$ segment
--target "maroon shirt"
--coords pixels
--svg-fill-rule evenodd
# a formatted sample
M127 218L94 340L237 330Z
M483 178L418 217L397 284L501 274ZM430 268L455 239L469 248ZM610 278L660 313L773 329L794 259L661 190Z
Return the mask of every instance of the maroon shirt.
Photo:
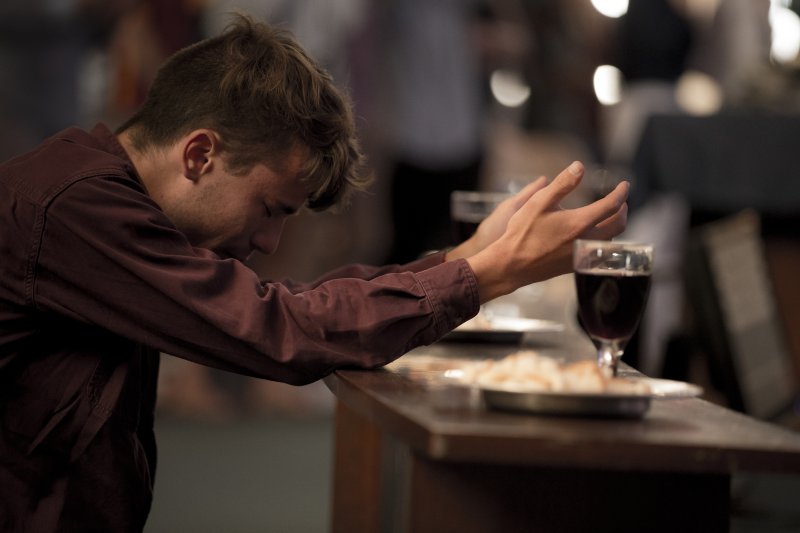
M149 509L155 464L155 443L152 432L159 351L220 369L295 384L306 384L344 366L372 368L384 365L416 346L431 343L478 311L477 281L465 260L444 262L439 254L402 267L348 266L312 283L265 283L239 261L219 258L209 250L193 248L149 196L124 151L107 127L99 125L90 133L73 128L56 135L32 152L0 165L0 531L67 531L89 527L104 531L141 531Z

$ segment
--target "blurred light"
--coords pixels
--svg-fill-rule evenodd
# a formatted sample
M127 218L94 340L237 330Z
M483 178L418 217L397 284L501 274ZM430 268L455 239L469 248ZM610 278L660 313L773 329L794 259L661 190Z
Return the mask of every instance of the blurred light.
M447 378L456 379L460 379L464 377L465 376L465 372L461 369L449 369L444 372L444 376Z
M517 72L505 70L496 70L491 74L490 81L490 88L495 99L502 105L508 107L518 107L522 105L529 99L531 92L531 88L522 78Z
M800 17L794 12L786 7L790 2L778 0L772 0L769 13L769 21L772 32L771 54L776 61L785 63L793 61L797 56L800 51Z
M618 68L611 65L601 65L595 70L593 78L593 83L595 94L599 102L604 105L613 105L618 103L621 99L622 77L621 71Z
M608 17L617 18L626 14L628 9L629 0L591 0L592 4L597 11Z
M693 115L709 115L718 112L722 105L723 101L722 91L718 83L708 75L697 71L687 71L678 79L675 97L678 105L686 112Z

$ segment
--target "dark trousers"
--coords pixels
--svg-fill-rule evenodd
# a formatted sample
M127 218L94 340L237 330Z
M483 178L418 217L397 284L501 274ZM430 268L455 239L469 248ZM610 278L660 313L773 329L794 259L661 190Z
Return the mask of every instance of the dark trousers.
M446 168L428 169L404 162L397 162L392 170L391 203L393 232L392 246L387 263L404 263L415 259L425 252L457 244L454 239L450 217L450 193L455 190L474 190L478 188L482 163L480 157L461 166Z

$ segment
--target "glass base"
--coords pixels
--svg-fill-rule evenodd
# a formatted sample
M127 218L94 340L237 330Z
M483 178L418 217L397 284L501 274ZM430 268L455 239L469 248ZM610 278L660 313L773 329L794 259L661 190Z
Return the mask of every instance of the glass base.
M624 352L624 341L599 341L597 363L600 369L610 376L615 378L618 374L618 364Z

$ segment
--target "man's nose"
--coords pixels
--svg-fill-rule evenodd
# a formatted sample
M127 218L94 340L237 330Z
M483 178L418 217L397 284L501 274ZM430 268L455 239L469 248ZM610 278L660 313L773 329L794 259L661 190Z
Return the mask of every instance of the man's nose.
M260 252L266 255L274 253L278 246L284 225L284 220L279 222L272 220L258 229L251 239L252 246Z

